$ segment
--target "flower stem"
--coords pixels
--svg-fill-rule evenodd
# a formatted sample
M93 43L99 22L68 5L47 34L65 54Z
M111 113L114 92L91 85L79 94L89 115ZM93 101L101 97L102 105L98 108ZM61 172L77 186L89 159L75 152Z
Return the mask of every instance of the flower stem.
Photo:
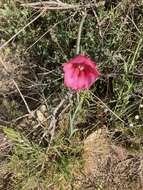
M80 50L80 44L81 38L81 34L84 22L87 15L87 12L85 11L82 17L79 27L78 34L77 43L76 54L79 54Z

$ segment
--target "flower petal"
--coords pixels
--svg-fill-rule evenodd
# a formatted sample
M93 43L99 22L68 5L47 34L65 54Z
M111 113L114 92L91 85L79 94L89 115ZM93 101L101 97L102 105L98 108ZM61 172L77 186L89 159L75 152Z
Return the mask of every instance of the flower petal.
M85 72L83 71L81 71L79 77L78 76L77 87L78 91L80 89L84 89L85 87L86 82L87 78L86 79Z
M64 82L65 86L69 87L75 90L86 89L90 87L96 80L101 74L97 69L96 66L96 64L89 58L83 55L78 55L63 65L64 75ZM82 69L80 69L80 65L81 66L85 67Z

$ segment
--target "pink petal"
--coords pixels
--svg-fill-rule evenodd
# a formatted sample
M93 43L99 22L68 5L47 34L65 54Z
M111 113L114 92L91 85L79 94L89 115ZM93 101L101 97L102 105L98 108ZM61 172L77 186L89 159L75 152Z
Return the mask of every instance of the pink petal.
M85 87L86 82L87 78L86 80L85 72L83 71L81 71L77 81L77 83L75 83L75 89L80 90L80 89L84 89L86 86Z
M73 64L69 63L65 63L63 66L64 73L65 72L67 72L71 70L72 68L73 70Z
M74 81L73 74L70 74L70 75L66 73L64 76L64 82L65 86L70 87L73 85Z
M87 57L83 55L78 55L63 65L64 75L64 82L65 86L69 87L75 90L86 89L88 88L96 81L97 77L101 76L101 74L96 68L96 64L91 60ZM85 70L80 70L78 66L79 64L79 66L83 65L84 69Z
M96 68L96 63L94 63L91 59L84 55L81 54L73 58L69 61L69 63L74 64L81 64L89 66L94 69Z

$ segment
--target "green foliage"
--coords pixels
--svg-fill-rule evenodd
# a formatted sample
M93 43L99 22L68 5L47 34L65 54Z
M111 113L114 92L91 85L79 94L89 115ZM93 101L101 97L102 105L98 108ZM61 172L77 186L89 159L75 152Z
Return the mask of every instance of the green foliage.
M11 154L8 159L8 163L6 167L6 172L12 173L12 177L11 179L12 183L12 187L16 190L26 190L24 189L30 190L34 189L38 187L44 188L48 188L49 186L53 186L58 185L58 181L62 178L70 183L72 180L73 176L72 172L70 168L74 169L75 161L75 157L77 161L76 166L77 167L79 162L77 155L80 151L77 146L70 144L70 146L66 144L65 140L63 137L59 140L55 138L55 142L48 152L46 148L41 147L37 144L31 143L28 139L18 132L11 128L5 128L4 131L7 136L12 142L13 146Z

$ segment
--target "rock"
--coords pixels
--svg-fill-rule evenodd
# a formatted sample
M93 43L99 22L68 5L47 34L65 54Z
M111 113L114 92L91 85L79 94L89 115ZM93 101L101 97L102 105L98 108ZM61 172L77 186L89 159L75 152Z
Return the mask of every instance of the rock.
M36 113L38 121L40 121L42 124L45 120L45 118L43 113L39 110L37 110Z
M46 111L47 113L47 109L46 105L42 105L40 108L40 111L44 114Z
M111 139L108 137L108 133L107 129L103 128L105 129L100 129L90 135L84 140L84 144L83 159L85 160L84 171L86 178L85 176L86 182L85 180L81 189L85 189L88 190L89 188L92 189L100 188L106 190L142 190L143 188L143 177L142 179L143 171L143 164L142 166L143 159L143 155L140 153L133 153L122 147L113 143Z

